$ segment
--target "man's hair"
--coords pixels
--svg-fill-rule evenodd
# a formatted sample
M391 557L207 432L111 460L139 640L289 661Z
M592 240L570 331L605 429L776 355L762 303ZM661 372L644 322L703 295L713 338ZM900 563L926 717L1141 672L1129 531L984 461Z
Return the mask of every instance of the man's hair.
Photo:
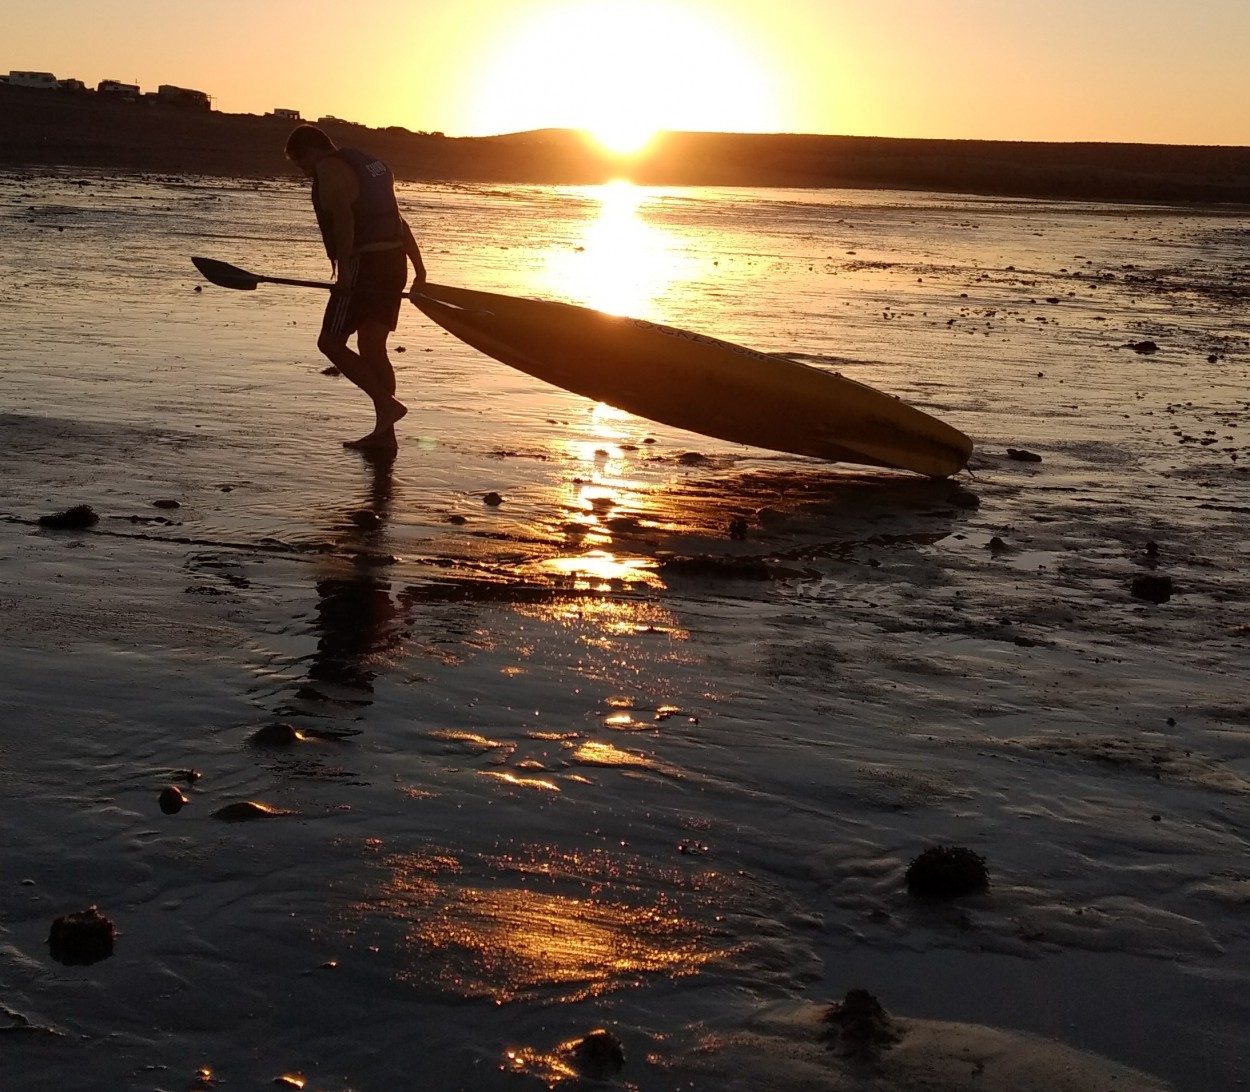
M336 146L327 134L315 125L303 124L296 128L289 136L285 148L285 155L290 159L296 159L311 151L325 151L332 152L336 150Z

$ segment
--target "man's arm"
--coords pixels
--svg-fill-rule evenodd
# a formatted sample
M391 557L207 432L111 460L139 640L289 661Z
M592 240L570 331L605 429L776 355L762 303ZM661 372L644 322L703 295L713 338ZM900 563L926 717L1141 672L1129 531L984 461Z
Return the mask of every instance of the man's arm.
M414 269L414 284L424 284L427 278L426 271L421 253L418 245L407 222L401 217L400 221L404 250Z
M338 257L336 273L341 271L342 264L352 253L354 246L354 220L353 207L358 195L358 187L353 170L339 159L324 159L316 166L321 204L330 217L334 249Z

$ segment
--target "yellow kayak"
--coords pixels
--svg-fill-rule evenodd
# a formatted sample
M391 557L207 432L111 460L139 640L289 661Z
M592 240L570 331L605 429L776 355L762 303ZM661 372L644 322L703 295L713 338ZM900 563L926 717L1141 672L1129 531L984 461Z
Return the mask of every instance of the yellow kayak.
M710 337L642 320L616 316L574 305L426 284L409 297L430 319L481 352L544 381L643 418L728 441L827 460L908 470L934 477L954 475L966 465L974 444L959 430L864 384L783 357L771 356Z

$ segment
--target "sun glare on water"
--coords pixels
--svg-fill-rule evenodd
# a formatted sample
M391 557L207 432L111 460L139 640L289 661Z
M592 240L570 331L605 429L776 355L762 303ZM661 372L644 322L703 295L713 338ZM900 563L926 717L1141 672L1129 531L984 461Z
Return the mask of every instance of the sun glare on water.
M654 204L663 201L662 193L619 180L600 186L586 186L575 191L583 200L577 204L584 211L571 245L544 248L541 262L528 272L526 291L541 297L564 299L610 313L644 319L657 319L656 301L668 299L694 276L699 258L653 215Z
M700 7L653 0L561 0L546 7L539 16L516 17L498 30L495 45L485 44L476 102L476 128L484 133L506 133L553 127L583 130L606 150L624 157L644 150L659 130L768 131L777 129L773 88L761 60L729 22Z

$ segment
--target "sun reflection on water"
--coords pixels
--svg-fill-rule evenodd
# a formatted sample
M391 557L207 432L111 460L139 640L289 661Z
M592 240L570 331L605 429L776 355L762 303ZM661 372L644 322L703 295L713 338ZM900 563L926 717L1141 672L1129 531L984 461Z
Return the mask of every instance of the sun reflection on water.
M647 219L647 206L656 199L653 191L620 179L598 187L585 187L584 194L596 202L593 216L585 221L573 246L550 252L543 274L547 289L576 302L606 312L644 318L656 318L656 301L666 296L674 284L683 278L689 258L679 250L675 235Z
M553 991L566 1001L578 1000L634 983L642 974L690 975L719 953L700 927L679 910L671 897L658 888L645 895L636 885L649 877L633 875L631 865L600 853L566 854L538 851L536 856L499 860L501 875L472 883L460 863L444 857L396 856L386 862L389 876L382 892L382 907L406 921L408 946L416 958L405 978L447 989L460 996L509 1001ZM636 900L606 896L605 882L628 879Z
M610 552L593 549L579 555L544 559L533 566L539 571L557 576L573 588L601 592L622 591L631 586L661 587L662 583L655 571L654 562L640 558L621 558ZM613 603L613 613L626 613L632 609L631 604ZM607 613L601 610L597 614Z

